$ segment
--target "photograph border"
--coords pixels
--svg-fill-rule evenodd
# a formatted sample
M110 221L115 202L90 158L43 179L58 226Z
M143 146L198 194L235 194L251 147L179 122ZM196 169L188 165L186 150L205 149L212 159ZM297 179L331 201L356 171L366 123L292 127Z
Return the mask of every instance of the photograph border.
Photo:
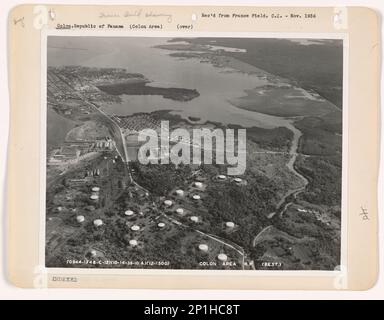
M41 103L40 134L40 216L39 235L39 268L45 273L51 275L126 275L130 276L134 275L169 276L175 275L210 276L266 276L287 277L291 276L300 277L348 277L347 265L348 257L348 232L347 228L348 222L348 194L347 190L348 186L347 176L348 166L348 80L349 37L347 33L313 33L239 32L200 32L136 31L80 31L43 29L41 33ZM234 38L260 38L283 39L335 39L343 41L343 74L342 113L342 174L341 209L340 270L237 270L171 269L108 268L78 268L66 267L61 268L45 266L46 232L46 158L47 94L47 40L49 36L76 37L137 37L139 42L139 37L182 38L211 37Z

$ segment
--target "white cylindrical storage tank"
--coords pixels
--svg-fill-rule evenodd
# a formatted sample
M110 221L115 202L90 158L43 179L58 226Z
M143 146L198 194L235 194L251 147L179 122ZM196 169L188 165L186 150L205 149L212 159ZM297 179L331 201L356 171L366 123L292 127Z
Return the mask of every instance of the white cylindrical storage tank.
M170 206L172 206L173 202L170 200L166 200L165 199L164 204L169 207Z
M131 210L126 210L124 214L127 216L131 216L135 213Z
M94 186L91 190L94 192L99 192L100 190L100 188L95 186L95 188Z
M132 240L129 241L130 246L134 247L138 245L138 244L137 240L132 239Z
M226 176L224 175L218 175L218 178L222 180L226 179Z
M90 199L95 201L99 199L99 196L96 194L92 194L90 197Z
M203 187L203 183L199 182L195 182L194 185L198 188L202 188Z
M84 222L85 221L85 217L81 215L80 215L76 217L77 222L80 223Z
M197 216L192 216L191 215L190 220L196 223L200 220L199 219Z
M160 228L164 228L165 227L165 223L161 222L159 223L158 224L159 229Z
M200 195L193 195L193 199L196 200L200 200L201 199Z
M136 225L133 225L131 228L132 231L139 231L140 230L140 226Z
M208 245L204 244L200 244L198 248L199 248L200 251L207 252L209 248Z
M184 209L183 208L179 208L175 210L177 211L176 212L181 215L184 213Z
M99 227L103 225L103 221L101 219L98 219L94 220L94 225L97 227Z
M240 178L236 178L233 180L237 183L243 182L242 181L242 179Z
M184 195L184 191L180 189L178 189L177 191L176 189L176 194L179 196L183 196Z
M234 228L235 226L236 225L232 222L226 222L226 224L225 224L227 228Z
M226 254L222 253L220 254L219 254L217 258L218 258L219 261L223 261L224 262L228 260L228 258Z

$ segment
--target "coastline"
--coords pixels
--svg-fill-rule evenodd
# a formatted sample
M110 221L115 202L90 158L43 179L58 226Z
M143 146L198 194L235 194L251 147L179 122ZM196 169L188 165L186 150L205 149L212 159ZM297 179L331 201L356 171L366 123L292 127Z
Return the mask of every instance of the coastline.
M335 112L341 113L343 111L334 104L323 98L315 92L310 92L303 88L297 87L296 82L273 75L263 70L228 55L215 60L211 60L212 54L201 53L192 51L192 56L190 55L189 59L200 59L200 63L210 63L216 67L223 69L223 72L240 72L261 77L269 82L265 87L269 89L270 85L275 86L279 89L284 87L293 88L297 91L283 98L281 102L285 104L288 100L293 98L292 107L298 107L295 103L300 102L297 98L297 92L302 95L303 107L295 112L287 112L283 109L278 108L274 111L269 108L268 100L260 105L268 105L268 109L249 107L245 104L239 103L242 99L246 101L249 96L252 100L252 94L256 92L256 94L260 93L266 88L257 88L244 91L244 96L229 102L235 107L252 112L257 111L262 113L280 117L288 120L283 126L293 134L289 151L290 158L286 166L295 176L299 177L302 182L302 186L287 191L276 205L276 210L268 215L268 219L272 219L278 212L280 220L292 203L296 200L298 195L306 191L310 183L309 177L305 176L305 171L300 169L297 165L298 156L305 151L304 145L309 142L303 142L304 134L308 134L308 129L304 132L298 128L297 122L306 118L319 117L324 120L328 118ZM306 98L311 102L313 107L311 111L307 114L304 112L308 112ZM180 56L180 52L169 54L172 56ZM325 110L319 112L318 108L323 106ZM340 135L336 130L333 134ZM188 59L188 54L183 57ZM315 157L321 155L312 154ZM308 155L303 153L304 157Z

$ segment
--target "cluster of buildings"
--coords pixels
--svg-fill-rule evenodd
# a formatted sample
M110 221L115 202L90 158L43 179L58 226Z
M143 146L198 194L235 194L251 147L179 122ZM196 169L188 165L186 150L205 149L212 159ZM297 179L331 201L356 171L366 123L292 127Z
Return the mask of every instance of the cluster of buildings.
M86 141L66 142L60 148L53 150L48 160L48 165L74 164L82 160L90 159L99 154L99 152L106 151L111 151L115 149L115 142L109 138L100 139L93 141Z
M116 146L115 141L108 137L104 139L98 139L94 142L93 147L95 149L103 151L110 151L116 148Z
M331 224L331 220L329 216L328 215L317 210L307 209L298 208L297 210L300 212L305 213L313 214L317 220L322 222L326 224L326 225L330 225Z
M160 130L160 121L153 118L151 115L147 114L136 114L134 115L125 117L123 116L118 116L114 115L113 114L112 119L118 123L119 127L128 131L138 132L144 129L147 129Z
M48 103L60 114L67 116L86 115L92 113L91 107L87 105L82 103L78 96L71 86L70 87L71 82L60 74L53 71L48 71L47 79Z
M73 93L73 88L77 91L81 92L83 96L90 100L108 102L119 102L120 98L117 96L110 95L100 90L97 86L126 82L135 79L144 80L143 76L139 74L133 74L127 73L125 69L115 68L93 68L77 66L63 66L59 67L48 67L48 93L52 94L56 101L65 101L72 97L75 98L79 98Z
M52 97L57 101L65 101L69 99L74 99L78 98L73 91L73 89L64 81L63 80L59 74L49 69L48 71L47 78L47 84L48 98Z

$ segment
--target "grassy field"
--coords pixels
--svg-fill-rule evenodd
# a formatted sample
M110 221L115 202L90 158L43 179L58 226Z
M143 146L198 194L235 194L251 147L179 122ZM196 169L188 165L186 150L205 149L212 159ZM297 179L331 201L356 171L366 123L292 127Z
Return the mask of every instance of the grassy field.
M259 87L252 90L247 90L247 95L236 99L232 99L231 102L237 107L266 114L283 117L306 116L320 116L336 110L336 107L326 100L309 98L303 94L302 90L292 87L283 88L279 87L268 87L267 88Z
M70 130L67 135L66 138L67 141L76 141L89 140L93 141L97 139L104 138L111 135L108 129L108 128L99 123L92 121L86 121L85 123Z

